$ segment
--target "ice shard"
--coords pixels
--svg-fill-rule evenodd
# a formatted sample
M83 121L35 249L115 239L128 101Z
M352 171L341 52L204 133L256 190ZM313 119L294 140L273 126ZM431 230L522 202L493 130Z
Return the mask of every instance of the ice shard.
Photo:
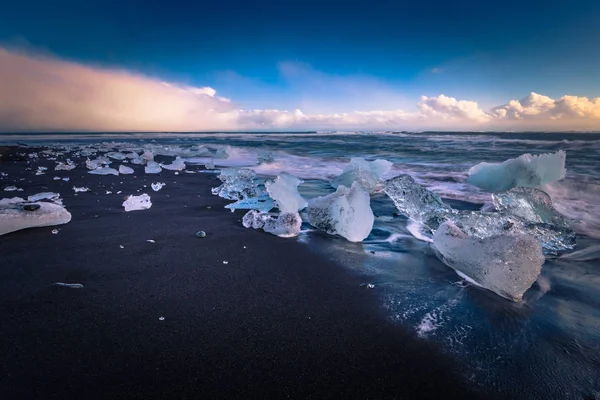
M257 196L236 201L225 206L225 208L233 210L238 209L257 210L263 212L268 212L275 207L273 200L268 194L264 193Z
M246 169L227 168L221 170L221 173L218 177L223 183L218 187L211 189L212 194L217 195L220 197L231 200L241 200L257 196L257 187L254 179L256 175L254 171Z
M145 210L151 208L152 204L150 196L146 194L142 194L137 196L133 195L128 196L122 205L126 212L140 210Z
M533 236L521 234L492 236L482 239L472 237L459 229L451 220L442 224L435 233L433 241L434 247L442 261L456 271L460 276L501 296L514 301L520 301L526 290L536 281L545 260L540 243Z
M370 206L370 200L369 193L357 183L353 183L351 189L344 186L339 186L335 192L326 196L311 199L308 203L308 218L311 225L332 235L339 235L352 242L359 242L365 239L370 233L372 229L374 221L374 216Z
M178 157L170 164L160 164L161 167L168 170L179 171L183 171L186 167L185 162L182 158Z
M524 154L514 159L510 159L500 163L488 163L484 162L476 165L469 169L468 174L467 183L471 184L489 192L500 192L507 191L515 187L538 187L564 178L566 173L565 165L566 159L566 154L562 149L557 152L537 155Z
M63 207L56 204L45 202L26 202L19 198L14 199L3 199L0 202L0 235L27 228L59 225L68 223L71 219L71 214Z
M275 200L281 212L295 213L307 207L308 203L299 193L297 188L303 181L295 176L285 172L283 172L272 181L267 181L265 184L266 189L272 199Z
M362 187L369 192L373 192L380 188L382 176L389 172L393 164L387 160L379 159L369 162L362 158L352 158L350 162L339 176L331 180L330 184L336 188L340 185L351 187L354 181L356 182Z

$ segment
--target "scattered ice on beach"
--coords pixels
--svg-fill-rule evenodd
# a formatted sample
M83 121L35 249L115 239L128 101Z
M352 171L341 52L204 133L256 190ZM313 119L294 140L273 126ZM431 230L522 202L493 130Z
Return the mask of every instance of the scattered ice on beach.
M149 239L145 241L149 242L147 243L155 243L155 240Z
M158 191L162 189L167 184L158 182L159 183L153 183L152 182L151 187L154 191Z
M150 196L146 194L143 194L138 196L132 195L128 196L126 200L122 204L126 212L140 210L145 210L151 208L152 205Z
M73 186L73 189L75 193L83 192L87 192L91 190L90 189L86 187L79 187Z
M20 198L14 198L12 199L3 199L0 202L0 235L19 230L29 228L59 225L68 223L71 219L71 214L63 207L57 204L45 202L25 202Z
M93 160L87 159L86 162L86 168L90 170L95 170L104 166L110 164L110 160L105 157L101 156Z
M368 236L372 229L374 221L374 216L370 206L370 200L369 193L362 188L358 183L353 183L351 189L344 186L339 186L335 192L326 196L311 199L308 203L308 218L311 225L332 235L336 234L341 236L352 242L359 242L363 240Z
M469 169L468 174L467 183L471 184L489 192L501 192L509 190L515 187L538 187L564 178L566 173L565 165L566 159L566 154L562 149L557 152L538 155L524 154L514 159L510 159L500 163L488 163L484 162L476 165Z
M131 159L130 162L133 164L139 165L143 165L147 162L138 156L136 157Z
M55 166L55 170L66 170L68 171L74 169L76 166L74 162L67 158L66 163L62 162L57 162L57 165Z
M393 164L387 160L379 159L369 162L362 158L352 158L350 162L339 176L331 180L330 185L336 188L340 185L350 187L355 182L369 192L377 190L380 186L382 176L389 172Z
M10 192L13 191L23 191L23 189L19 188L18 188L15 186L8 186L4 188L4 191Z
M146 166L145 167L145 173L148 174L156 174L161 172L163 170L162 169L158 163L153 161L148 161Z
M223 261L223 264L228 264L228 261Z
M288 173L283 172L272 181L267 181L265 184L266 189L270 196L276 203L281 212L288 213L295 213L307 207L308 203L299 193L297 188L299 184L303 183L302 180Z
M59 229L53 229L51 232L51 233L56 235L57 234L59 233Z
M134 170L133 169L129 167L124 165L120 165L119 168L118 172L121 174L133 174L134 172Z
M46 170L48 169L45 167L39 166L36 171L35 175L44 175Z
M434 246L441 260L462 276L466 277L475 283L513 301L519 301L527 289L536 281L545 260L540 243L533 237L529 235L507 235L493 236L482 239L471 237L457 227L451 220L440 225L434 236Z
M392 200L399 211L410 218L423 224L433 231L443 222L446 220L446 216L452 209L443 202L439 196L416 182L413 177L407 174L403 174L386 181L384 185L384 191Z
M221 174L218 177L223 183L218 187L211 189L212 194L217 195L220 197L231 200L239 200L254 197L257 195L257 188L254 179L256 175L254 171L246 169L227 168L221 170Z
M368 287L366 288L372 289L376 286L375 285L371 283L370 283L366 285Z
M41 200L49 200L55 203L55 204L62 205L62 200L59 193L51 192L42 192L29 196L28 197L28 201L31 202L37 202Z
M62 179L58 176L56 176L52 179L55 180L60 180Z
M263 212L268 212L275 207L273 200L267 193L263 193L258 196L244 199L226 205L225 208L233 210L237 209L241 209L256 210Z
M145 150L141 156L140 157L142 160L147 161L152 161L154 160L154 156L153 152L149 150Z
M296 212L283 212L276 217L271 215L254 210L251 210L245 214L242 220L243 226L247 228L259 229L263 229L264 231L280 237L294 237L299 234L302 222L300 215Z
M166 318L162 316L160 317L159 318L160 321L164 321L165 319Z
M114 175L118 177L119 173L116 169L108 167L101 167L96 169L88 171L88 174L103 175Z
M61 287L71 288L76 289L84 288L84 285L79 283L68 283L56 282L55 285Z
M185 169L186 167L185 162L182 158L178 157L170 164L160 164L161 167L168 170L177 171L181 171Z
M71 179L68 177L66 177L61 179L66 182L67 182Z

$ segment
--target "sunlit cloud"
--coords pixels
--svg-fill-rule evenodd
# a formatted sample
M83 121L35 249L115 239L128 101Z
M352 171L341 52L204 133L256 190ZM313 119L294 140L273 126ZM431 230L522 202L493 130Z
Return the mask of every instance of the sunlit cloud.
M0 131L174 131L301 130L323 129L342 130L558 130L572 129L585 130L600 130L600 98L566 96L556 99L534 93L520 100L512 100L485 112L475 101L459 99L442 94L438 96L423 96L411 107L393 107L370 110L353 109L337 112L314 107L308 111L299 109L288 111L274 108L254 109L242 109L232 100L219 96L217 90L209 86L192 87L149 77L125 70L100 68L62 60L51 56L9 51L0 47ZM304 64L283 62L279 67L281 75L293 85L303 86L303 95L329 101L337 96L353 96L368 103L375 98L392 96L392 92L369 77L341 77L319 72ZM260 99L265 105L269 99Z

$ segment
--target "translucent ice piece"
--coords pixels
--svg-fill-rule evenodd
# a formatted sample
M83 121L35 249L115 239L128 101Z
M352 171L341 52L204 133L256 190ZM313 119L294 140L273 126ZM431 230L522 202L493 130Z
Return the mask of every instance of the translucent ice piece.
M123 160L127 158L127 155L119 152L110 152L105 155L108 157L115 160Z
M371 162L367 161L362 158L352 158L350 162L345 168L341 175L333 179L330 183L332 186L336 188L340 185L350 187L354 181L356 182L366 190L372 192L380 188L381 180L382 176L389 172L393 164L387 160L379 159Z
M70 160L66 160L66 162L57 162L57 165L55 166L55 170L71 170L75 168L76 166L74 162Z
M150 196L146 194L136 196L134 195L129 195L122 205L126 212L140 210L145 210L151 208L152 205Z
M297 212L293 213L282 213L277 217L275 217L265 213L261 213L255 210L250 210L243 218L242 222L246 228L263 229L264 231L280 237L294 237L298 235L300 231L302 222L300 215Z
M92 170L88 171L89 174L104 175L114 175L118 176L120 172L113 168L107 167L102 167Z
M365 190L357 183L353 183L351 189L344 186L339 186L335 192L326 196L311 199L308 203L308 218L311 225L332 235L336 234L341 236L352 242L359 242L363 240L368 236L372 229L374 221L374 216L370 206L370 200L369 193Z
M185 170L186 166L184 160L181 158L177 157L171 164L161 164L161 167L168 170L179 171Z
M222 169L221 173L218 177L223 183L218 187L212 189L212 194L217 195L220 197L231 200L239 200L254 197L257 195L257 189L255 181L254 183L255 172L251 170L245 169L227 168L229 169Z
M493 236L483 239L474 238L461 231L453 222L449 221L441 224L434 236L434 246L443 262L455 270L460 275L483 287L492 291L503 297L515 301L520 301L526 290L536 281L545 260L540 244L534 237L527 235L507 235Z
M159 183L153 183L152 182L151 187L154 191L158 191L162 189L167 184L158 182Z
M302 180L288 173L283 172L272 181L267 181L265 184L266 189L272 199L275 200L281 212L295 213L307 207L308 203L299 193L297 188L299 184L303 183Z
M133 174L134 172L134 170L128 166L120 165L119 168L119 173L122 174Z
M19 230L28 228L59 225L68 223L71 219L71 214L63 207L56 204L45 202L10 202L0 201L0 235Z
M566 154L562 149L555 153L551 153L538 155L524 154L514 159L510 159L500 163L489 163L483 162L472 167L468 172L467 182L489 192L501 192L509 190L515 187L538 187L564 178L566 173L565 164L566 158Z
M514 188L508 192L498 193L493 193L492 196L493 203L498 211L510 215L516 216L528 222L535 223L546 223L566 227L570 225L568 220L554 209L551 198L546 192L532 188Z
M146 166L145 167L145 173L148 174L157 174L161 172L162 170L160 166L157 162L152 161L148 161Z
M249 198L236 201L225 206L225 208L234 210L236 209L240 209L257 210L263 212L268 212L276 206L273 201L268 194L261 194L261 195L254 197Z

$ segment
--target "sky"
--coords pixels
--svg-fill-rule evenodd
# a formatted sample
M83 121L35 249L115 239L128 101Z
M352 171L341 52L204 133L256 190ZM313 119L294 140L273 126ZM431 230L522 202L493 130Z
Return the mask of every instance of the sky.
M0 14L0 131L165 131L266 130L600 130L600 2L595 0L527 2L508 0L501 2L461 1L304 1L300 2L223 0L211 2L145 1L33 1L7 1Z

